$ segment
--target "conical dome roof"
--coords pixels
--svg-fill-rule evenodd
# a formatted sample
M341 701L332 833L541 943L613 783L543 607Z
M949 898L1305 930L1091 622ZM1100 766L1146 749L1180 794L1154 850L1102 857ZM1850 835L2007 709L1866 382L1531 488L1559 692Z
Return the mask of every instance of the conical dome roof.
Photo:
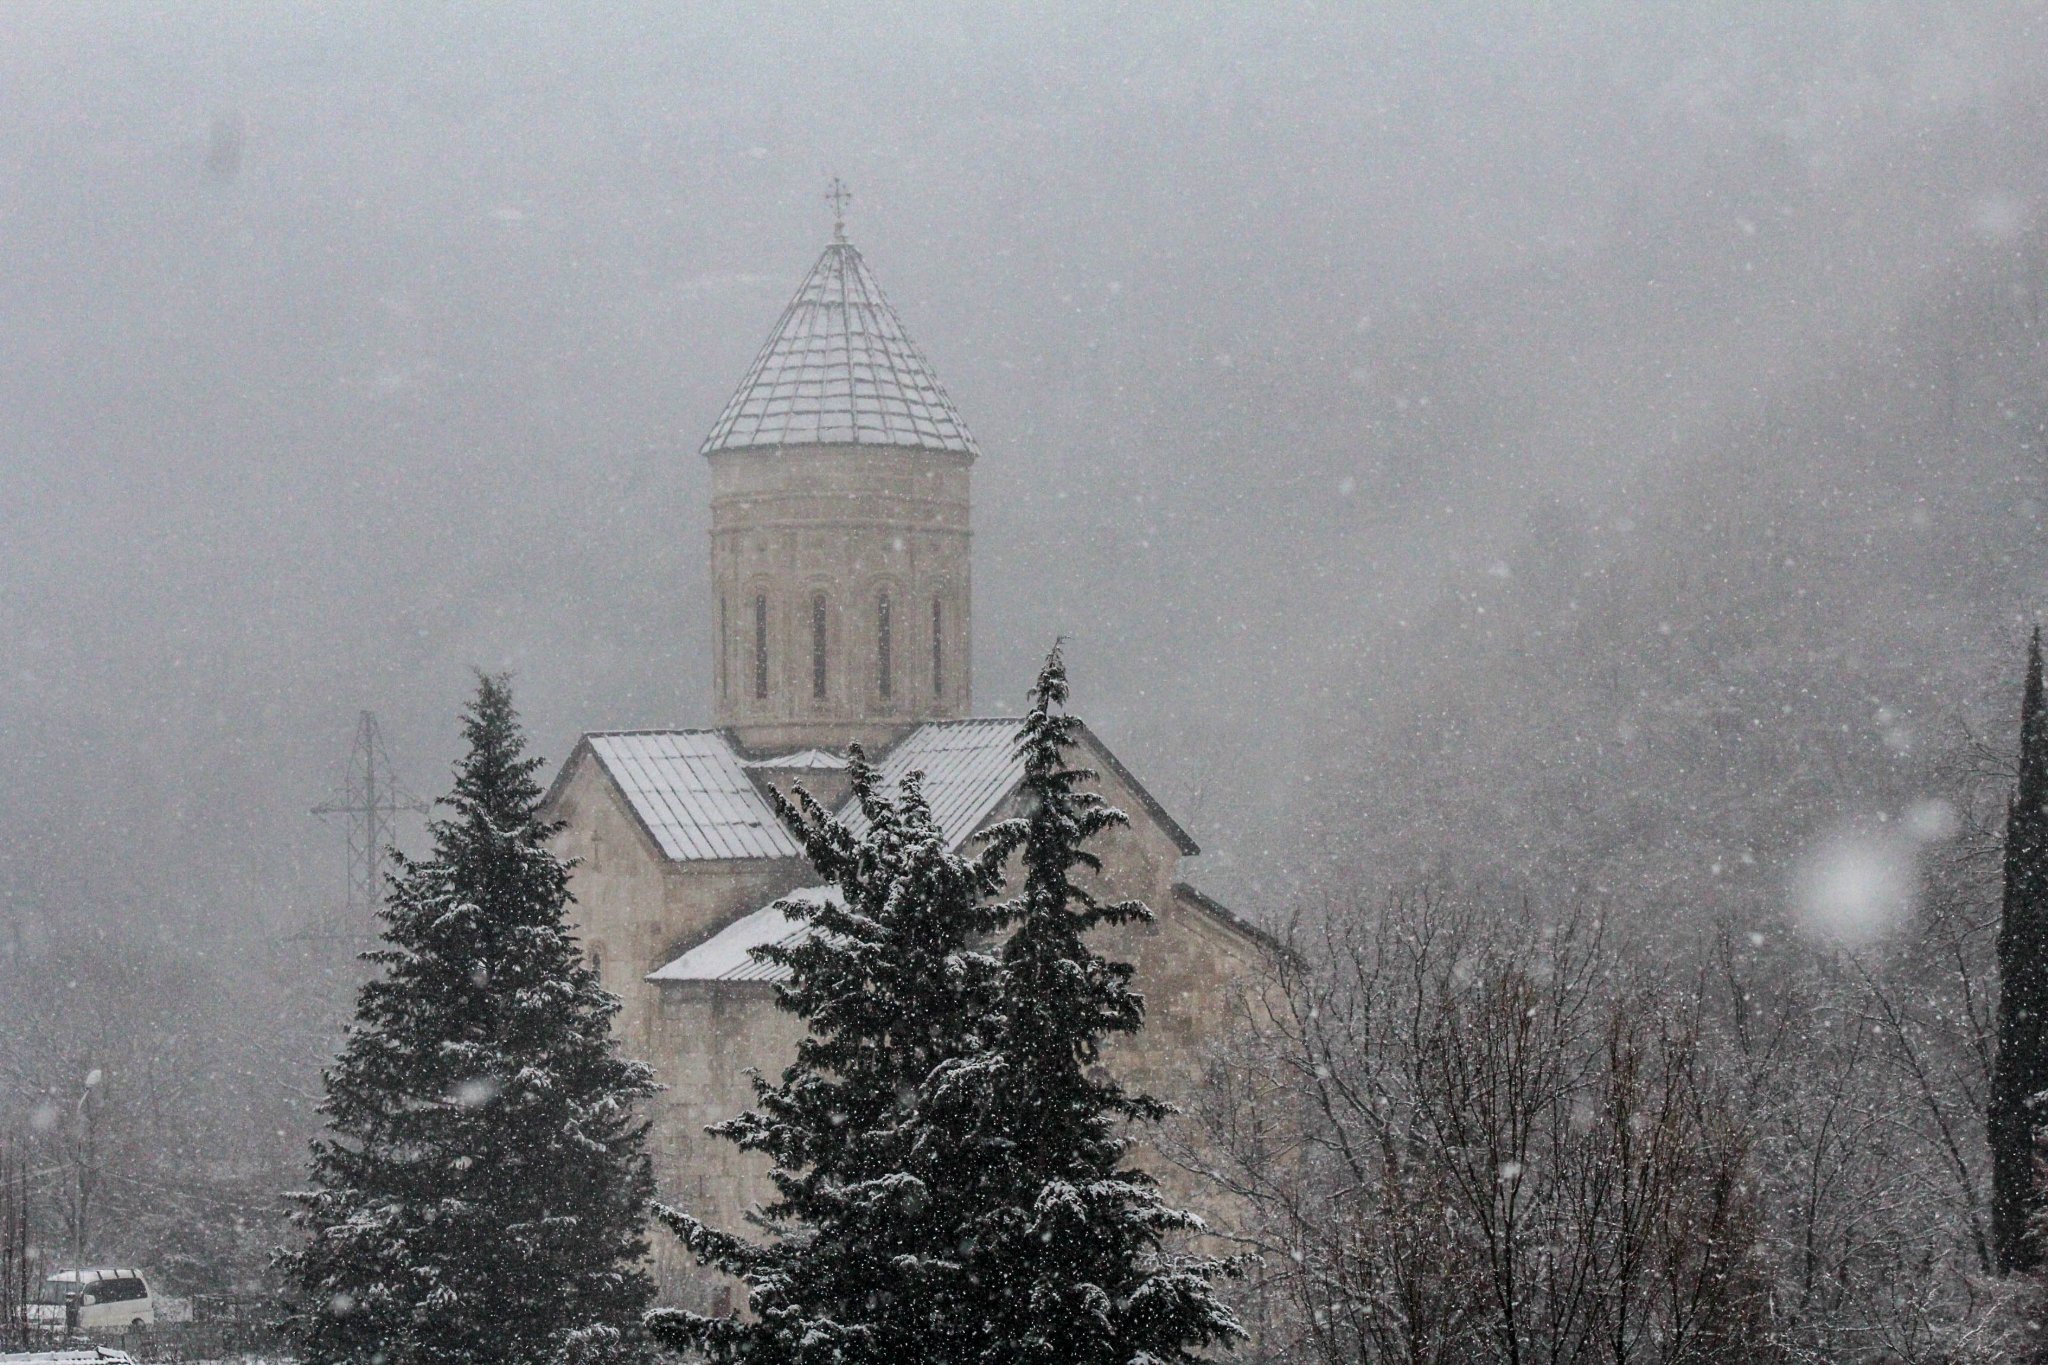
M704 443L700 452L792 445L843 444L912 447L977 455L978 447L922 353L908 337L857 249L842 240L828 246L797 292Z

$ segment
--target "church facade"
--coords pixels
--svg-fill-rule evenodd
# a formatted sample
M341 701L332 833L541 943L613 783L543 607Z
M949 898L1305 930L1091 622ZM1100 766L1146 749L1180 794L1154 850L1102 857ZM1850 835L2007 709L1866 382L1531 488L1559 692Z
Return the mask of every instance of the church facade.
M587 953L623 1006L616 1025L623 1052L652 1063L665 1089L652 1106L652 1146L659 1197L719 1226L742 1231L747 1210L767 1194L766 1164L703 1131L751 1104L750 1070L774 1076L793 1054L801 1026L774 1005L775 974L748 951L801 931L775 907L783 897L826 895L765 795L798 783L830 807L846 802L846 745L861 742L889 785L919 770L935 815L956 847L1017 809L1016 718L975 716L972 707L970 509L976 442L854 247L839 233L807 276L700 449L711 468L714 728L584 734L561 766L547 800L560 854L577 859L574 914ZM1100 790L1132 820L1101 843L1103 891L1146 901L1157 921L1104 933L1103 950L1133 962L1148 1005L1147 1029L1110 1059L1126 1079L1173 1099L1200 1086L1231 990L1269 971L1270 940L1182 879L1180 863L1197 845L1092 732L1078 760L1100 772ZM656 1235L656 1271L665 1298L714 1309L731 1304L731 1289L696 1268L668 1237ZM1201 1206L1204 1192L1174 1182L1177 1193Z

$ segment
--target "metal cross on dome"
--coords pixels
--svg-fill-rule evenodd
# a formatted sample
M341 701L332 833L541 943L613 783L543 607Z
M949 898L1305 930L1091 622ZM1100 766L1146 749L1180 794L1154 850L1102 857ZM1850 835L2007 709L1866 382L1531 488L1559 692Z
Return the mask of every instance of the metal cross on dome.
M836 176L831 177L824 199L832 206L834 217L834 241L840 243L845 243L845 208L853 196L842 180Z

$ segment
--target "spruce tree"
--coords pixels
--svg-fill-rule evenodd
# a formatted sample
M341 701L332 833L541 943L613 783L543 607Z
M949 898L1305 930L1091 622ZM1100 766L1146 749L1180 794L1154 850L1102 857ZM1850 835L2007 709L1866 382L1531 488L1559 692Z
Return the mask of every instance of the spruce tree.
M978 1154L962 1141L974 1118L963 1110L958 1072L984 1049L994 959L974 946L992 926L987 898L995 883L985 866L950 852L913 773L893 799L880 792L876 771L855 747L850 780L869 827L858 839L799 789L795 805L775 797L779 811L839 900L791 899L780 904L812 931L794 943L755 949L757 956L788 969L778 1002L810 1025L793 1062L775 1083L755 1077L756 1108L713 1129L742 1148L772 1157L775 1197L756 1216L775 1237L763 1244L711 1228L675 1209L656 1210L699 1259L745 1281L750 1315L723 1319L663 1308L647 1318L653 1336L676 1349L695 1348L713 1361L885 1363L889 1365L983 1358L974 1345L986 1337L956 1250L981 1184Z
M2044 708L2041 638L2037 627L2031 639L2022 708L2018 781L2009 807L2004 864L2004 891L1997 945L2000 979L1995 1056L1987 1124L1993 1164L1993 1233L1998 1265L2004 1272L2039 1266L2042 1254L2029 1233L2029 1224L2041 1207L2036 1144L2041 1119L2035 1097L2048 1090L2048 708Z
M1150 1176L1128 1163L1135 1128L1158 1121L1170 1111L1156 1098L1126 1089L1100 1065L1105 1041L1139 1032L1145 1015L1130 964L1105 958L1087 940L1096 928L1152 919L1138 900L1101 901L1087 885L1103 868L1090 843L1129 821L1091 788L1097 774L1068 763L1080 722L1065 711L1069 686L1057 644L1036 682L1020 735L1025 813L989 831L986 855L998 865L1021 862L1021 893L998 908L1001 947L991 1050L975 1074L984 1087L976 1149L1003 1155L989 1167L978 1218L963 1230L971 1277L988 1289L980 1306L992 1326L995 1350L981 1359L1020 1365L1097 1365L1198 1360L1200 1351L1242 1338L1242 1328L1212 1289L1223 1262L1171 1248L1174 1240L1202 1229L1198 1217L1167 1205Z
M757 1215L772 1240L753 1242L669 1208L657 1211L701 1261L742 1279L749 1289L748 1316L721 1318L665 1309L648 1316L656 1339L725 1362L832 1362L836 1365L1084 1365L1187 1361L1242 1334L1210 1287L1220 1263L1168 1249L1171 1239L1200 1229L1197 1218L1166 1206L1150 1178L1127 1164L1130 1125L1160 1119L1167 1107L1111 1081L1098 1067L1104 1038L1137 1032L1144 1018L1128 964L1106 960L1085 943L1091 929L1148 917L1140 903L1101 904L1073 875L1100 869L1088 841L1127 821L1083 786L1094 774L1065 765L1077 722L1065 715L1066 677L1055 649L1019 737L1028 815L996 827L974 859L950 852L913 773L891 799L857 748L850 769L868 831L858 839L806 796L778 808L840 900L782 903L813 931L798 942L754 951L789 970L778 1001L810 1026L779 1082L756 1078L756 1108L713 1130L772 1159L775 1196ZM998 901L1011 859L1022 864L1021 895Z
M356 1015L338 1059L325 1073L327 1133L313 1144L311 1190L292 1196L305 1244L280 1258L295 1297L289 1325L309 1365L609 1361L641 1354L640 1318L652 1291L642 1264L651 1179L637 1104L656 1090L646 1066L617 1057L608 1032L619 1001L602 989L565 922L571 868L545 847L554 827L539 818L538 759L528 758L505 678L484 677L462 723L469 746L424 862L399 858L387 897L381 946L365 956L381 970L358 994Z

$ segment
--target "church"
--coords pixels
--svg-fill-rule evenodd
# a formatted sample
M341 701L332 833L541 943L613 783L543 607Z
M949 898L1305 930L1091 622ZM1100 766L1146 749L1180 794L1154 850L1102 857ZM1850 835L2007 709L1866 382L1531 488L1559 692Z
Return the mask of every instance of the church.
M653 1103L651 1145L658 1196L722 1228L744 1230L747 1210L768 1193L765 1162L704 1131L752 1104L749 1070L775 1075L793 1055L801 1025L774 1004L775 973L748 951L800 932L775 906L783 897L828 895L773 812L766 791L800 785L830 808L847 800L846 746L857 741L879 765L886 787L919 770L932 810L955 847L1014 812L1022 765L1014 752L1017 718L976 716L972 703L971 476L978 445L925 357L912 341L840 225L700 447L711 473L712 679L715 728L585 733L560 767L547 799L560 854L576 859L574 916L588 956L623 1005L615 1025L624 1054L650 1062L665 1088ZM1098 771L1103 795L1132 821L1099 844L1104 892L1145 900L1156 922L1104 932L1102 950L1133 962L1148 1005L1147 1028L1110 1057L1124 1078L1172 1100L1200 1086L1234 989L1269 972L1271 940L1181 878L1180 861L1199 852L1192 837L1092 732L1074 761ZM657 1233L655 1267L664 1298L718 1311L731 1306L732 1292ZM1200 1208L1209 1201L1166 1171L1171 1189Z

